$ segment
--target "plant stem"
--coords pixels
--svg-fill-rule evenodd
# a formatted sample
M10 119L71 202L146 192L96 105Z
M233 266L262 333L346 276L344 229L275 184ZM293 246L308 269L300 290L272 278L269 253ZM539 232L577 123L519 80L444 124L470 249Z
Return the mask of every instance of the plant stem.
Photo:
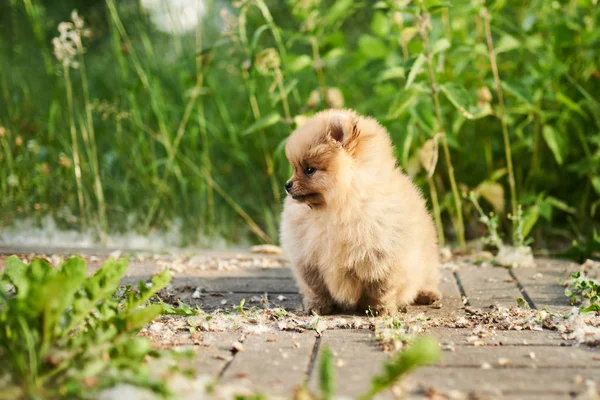
M70 71L68 65L63 65L63 69L68 103L68 110L73 157L75 177L76 181L78 202L80 211L80 216L82 228L86 228L86 222L84 210L84 200L81 168L79 155L77 134L75 126L74 117L73 98L72 87L70 79Z
M489 55L491 67L495 83L496 94L498 98L501 124L506 158L509 184L511 193L511 207L513 217L517 212L517 204L516 187L512 159L510 142L508 130L508 125L506 119L506 113L497 64L496 59L496 53L493 46L490 24L490 17L486 7L482 7L481 14L483 19Z
M450 153L446 138L439 101L439 90L436 83L433 67L433 57L430 50L429 37L428 30L429 16L424 5L423 0L419 0L422 12L420 24L420 31L423 41L424 49L427 61L428 74L438 127L445 158L448 169L448 173L453 195L457 215L457 237L461 248L465 248L464 225L462 211L462 200L456 183L453 165L451 159Z
M87 124L87 132L89 132L89 145L94 176L94 188L98 203L98 214L100 226L99 233L101 241L105 246L107 239L108 225L106 213L106 208L104 195L99 166L94 126L92 111L92 105L90 99L88 82L83 53L84 51L83 46L79 44L78 52L81 77L85 105Z
M431 196L437 235L438 237L438 243L440 247L445 247L445 240L441 218L441 215L438 198L437 191L433 177L428 174L427 178L430 190L430 194Z
M311 36L310 40L312 48L314 62L313 67L316 72L319 84L319 88L321 96L321 100L324 105L327 98L327 89L326 85L322 66L322 62L319 51L319 46L317 37Z
M205 111L203 97L200 96L197 103L199 125L202 141L204 170L206 175L212 180L211 169L211 164L209 148L209 144L206 124ZM196 88L201 89L204 83L204 70L202 50L202 24L198 24L196 28L196 71L197 73ZM207 231L213 226L214 220L214 199L213 186L209 184L206 185L207 193L207 203L208 211L207 220L204 226L208 227Z

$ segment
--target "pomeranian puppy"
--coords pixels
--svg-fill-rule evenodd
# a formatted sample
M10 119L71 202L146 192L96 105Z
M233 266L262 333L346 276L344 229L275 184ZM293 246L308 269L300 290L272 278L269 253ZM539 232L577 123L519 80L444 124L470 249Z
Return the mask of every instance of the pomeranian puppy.
M370 309L380 314L395 314L399 307L412 303L429 304L442 297L438 289L439 277L439 255L434 225L420 192L397 165L391 141L387 131L372 118L363 117L351 110L336 110L330 109L319 113L309 119L288 137L285 149L287 157L293 168L293 175L285 185L288 195L285 200L281 226L281 245L291 262L303 299L304 308L308 313L328 314L337 309L348 311L360 311Z

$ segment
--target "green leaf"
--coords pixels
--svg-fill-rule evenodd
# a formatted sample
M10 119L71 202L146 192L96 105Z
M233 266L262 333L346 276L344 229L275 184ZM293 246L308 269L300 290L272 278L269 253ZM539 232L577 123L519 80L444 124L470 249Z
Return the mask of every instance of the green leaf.
M518 308L525 309L529 309L531 308L529 304L525 299L521 298L517 298L516 300L517 306Z
M376 35L380 37L385 38L389 35L391 27L390 19L382 12L377 11L374 15L371 24L371 31Z
M501 81L501 85L503 90L512 95L516 97L523 102L528 105L533 106L533 102L530 94L526 92L524 88L517 88L513 86L505 81Z
M451 45L448 39L444 38L440 38L433 46L432 49L432 54L437 54L446 50L450 48Z
M386 57L388 53L388 49L382 40L376 37L369 35L362 35L358 41L358 46L362 54L366 57L370 59L382 59Z
M73 311L68 317L67 324L69 328L65 329L65 334L69 333L69 329L74 327L86 318L94 307L99 303L112 297L119 285L121 280L125 273L128 263L128 259L123 259L119 260L109 259L102 266L93 276L89 278L83 283L81 291L75 295L73 302Z
M16 255L12 255L6 260L6 264L4 273L4 277L8 279L8 281L14 285L17 291L17 297L20 298L25 297L29 291L30 285L29 281L26 276L27 265L22 262Z
M379 81L385 81L395 79L404 79L405 77L405 69L402 67L398 66L394 66L387 69L383 71L379 77Z
M523 237L527 237L537 222L539 218L539 211L537 206L533 206L528 209L523 218L522 229L521 233Z
M559 133L557 133L553 127L549 125L544 125L542 132L543 137L546 143L552 152L556 161L559 165L563 164L566 151L566 147L567 143L563 135Z
M243 133L243 135L248 135L267 128L272 126L280 122L283 118L277 112L273 112L257 121L248 127Z
M470 93L461 85L457 83L452 82L448 82L440 86L440 89L445 95L448 99L462 115L469 119L473 119L473 115L468 111L471 106L473 102Z
M306 68L311 66L313 61L311 57L305 54L294 58L287 66L288 70L293 73L296 73Z
M591 182L594 189L597 194L600 195L600 176L596 175L591 178Z
M577 113L583 117L587 117L585 113L580 106L565 95L561 92L557 92L556 97L557 101L564 105L571 110Z
M130 311L136 308L145 304L148 300L169 283L172 278L172 275L169 270L166 269L161 272L153 276L151 281L151 285L148 285L141 281L139 281L138 294L133 294L128 298L127 302L127 306Z
M327 11L326 16L326 23L330 24L335 23L342 20L346 17L348 17L351 13L352 6L354 5L354 0L338 0L333 3L331 8Z
M152 304L140 309L137 309L130 312L121 317L124 323L124 331L138 330L145 326L162 313L163 307L159 304Z
M433 13L442 9L451 7L452 3L449 1L436 1L432 3L434 4L426 5L426 8L429 13Z
M511 35L505 34L500 39L495 46L494 51L498 54L512 50L517 48L522 44Z
M319 386L321 393L321 399L325 400L329 400L333 398L335 393L335 384L334 377L335 377L333 361L331 352L328 347L325 346L322 353L320 361L319 380Z
M426 61L426 58L424 54L419 54L419 55L412 65L405 86L405 88L409 88L412 84L416 78L418 74L422 71L422 68Z
M416 340L408 349L395 355L391 360L385 363L383 372L375 377L371 382L371 390L358 398L362 399L370 399L376 394L390 387L405 374L419 366L432 364L438 361L440 357L440 351L436 340L430 337L421 337Z
M87 268L84 260L79 257L72 257L65 263L55 276L38 290L44 293L45 303L44 301L43 335L45 343L49 344L57 333L56 330L63 317L63 312L72 305L75 293L81 289L83 283L87 276Z
M580 308L580 311L583 312L596 312L600 311L600 304L592 304L589 306Z
M576 214L577 210L573 207L569 206L568 204L561 200L551 196L548 196L546 199L547 202L555 208L559 209L565 212L572 214Z

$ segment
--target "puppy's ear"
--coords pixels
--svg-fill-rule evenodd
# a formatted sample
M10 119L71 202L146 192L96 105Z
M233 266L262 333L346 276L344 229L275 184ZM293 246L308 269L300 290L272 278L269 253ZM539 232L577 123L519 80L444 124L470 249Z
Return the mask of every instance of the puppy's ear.
M353 117L342 113L332 114L328 122L327 131L328 138L337 145L347 148L356 138L358 136L358 132L356 122Z

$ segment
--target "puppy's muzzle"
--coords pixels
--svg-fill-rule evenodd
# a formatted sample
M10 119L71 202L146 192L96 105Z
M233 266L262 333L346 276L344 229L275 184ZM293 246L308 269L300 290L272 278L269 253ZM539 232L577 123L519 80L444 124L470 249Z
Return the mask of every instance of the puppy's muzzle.
M286 188L287 193L291 194L291 190L293 186L293 182L291 181L287 181L285 185L285 190Z

